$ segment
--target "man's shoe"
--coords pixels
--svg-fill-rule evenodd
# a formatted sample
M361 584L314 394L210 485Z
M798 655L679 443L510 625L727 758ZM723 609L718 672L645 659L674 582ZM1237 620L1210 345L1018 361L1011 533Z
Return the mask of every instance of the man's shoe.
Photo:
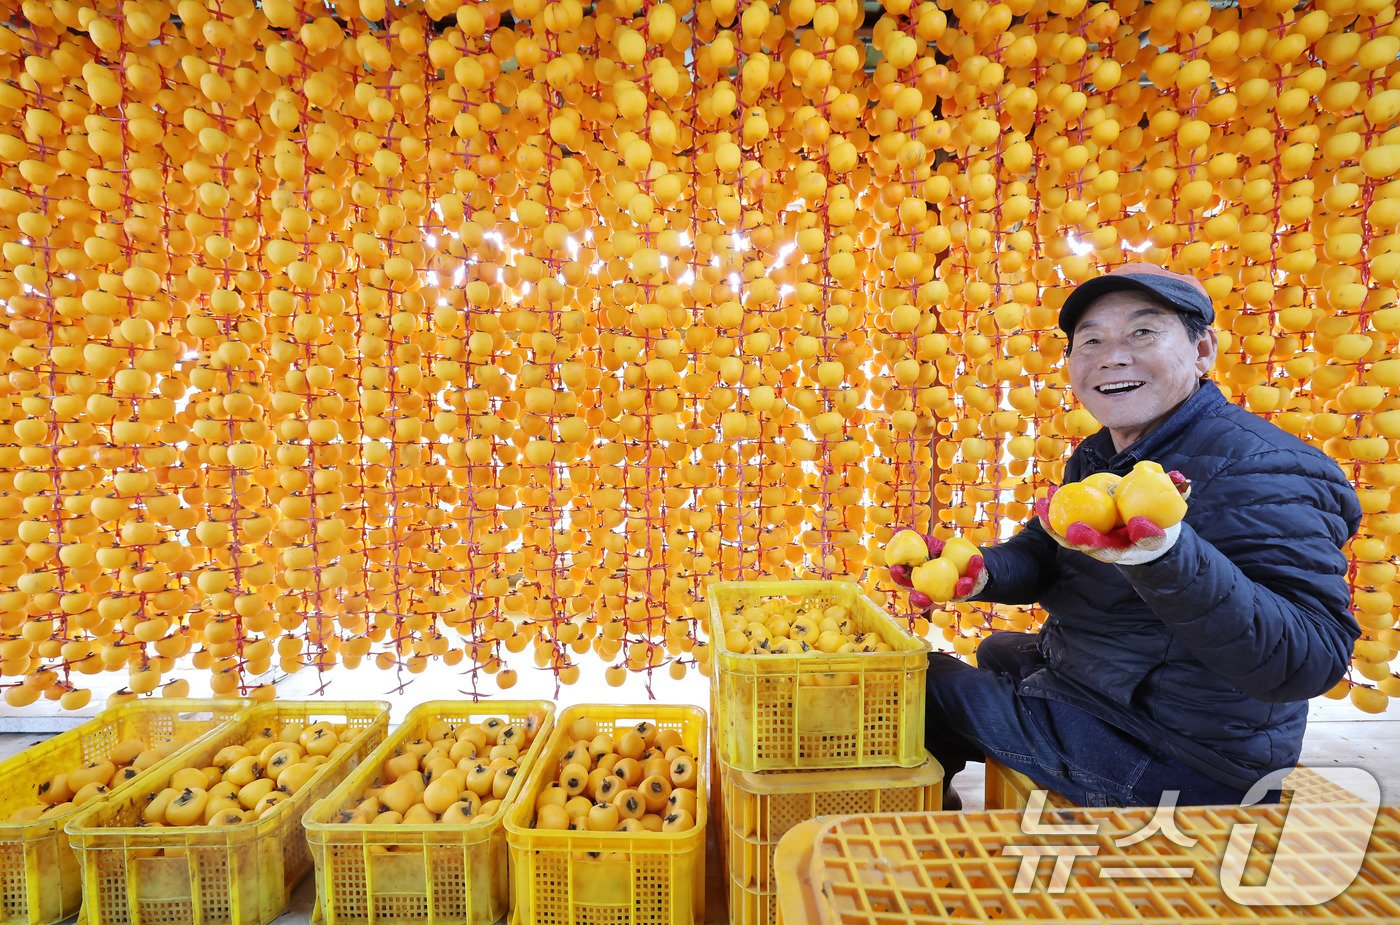
M963 807L962 801L956 790L950 786L945 786L943 794L942 806L942 810L947 811L961 811Z

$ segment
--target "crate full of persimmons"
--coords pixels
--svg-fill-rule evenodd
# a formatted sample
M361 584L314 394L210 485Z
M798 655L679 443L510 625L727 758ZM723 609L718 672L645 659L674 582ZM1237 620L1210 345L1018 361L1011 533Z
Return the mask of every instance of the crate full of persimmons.
M315 864L319 921L325 925L351 925L388 921L418 921L449 925L490 925L502 919L510 904L504 817L517 796L553 725L554 706L546 701L433 701L416 706L388 739L339 787L307 812L304 823Z
M183 751L196 745L252 706L251 701L160 698L117 703L75 728L33 746L0 763L0 922L45 925L63 920L78 911L82 895L81 872L63 827L84 808L121 792L125 786L138 786L166 763L179 760Z
M79 811L65 828L81 868L83 887L82 925L114 925L141 922L178 922L184 925L266 925L283 912L296 885L313 865L301 821L307 808L334 788L381 743L388 726L388 705L380 701L276 701L251 707L238 718L154 770L145 779Z
M705 713L697 707L653 703L637 706L578 705L562 712L520 795L506 817L512 884L511 925L531 925L541 922L627 922L681 925L704 922L704 878L707 814L708 730Z
M851 582L800 580L786 581L715 582L708 590L716 733L720 759L735 770L748 771L844 769L863 767L915 767L927 760L923 744L928 643L912 635Z

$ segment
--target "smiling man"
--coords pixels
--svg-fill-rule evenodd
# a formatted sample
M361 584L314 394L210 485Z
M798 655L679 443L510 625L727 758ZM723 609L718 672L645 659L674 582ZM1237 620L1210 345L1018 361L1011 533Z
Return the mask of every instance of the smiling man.
M1068 368L1073 394L1109 432L1115 451L1122 452L1161 422L1198 390L1216 360L1218 338L1210 323L1215 314L1204 289L1196 280L1146 265L1137 264L1086 283L1072 294L1061 314L1061 325L1071 338Z
M927 744L950 780L968 762L990 756L1078 803L1089 805L1156 805L1165 791L1177 791L1179 804L1237 803L1261 777L1297 763L1309 700L1342 678L1360 628L1351 614L1344 546L1360 525L1360 503L1339 466L1319 451L1226 399L1208 377L1218 350L1212 301L1198 280L1138 263L1083 283L1065 300L1059 323L1069 339L1068 370L1073 393L1104 427L1079 445L1066 465L1066 483L1101 472L1125 475L1138 461L1151 460L1190 479L1189 506L1181 528L1119 548L1071 544L1034 518L1007 542L982 549L984 568L961 600L1040 605L1047 614L1040 634L994 632L977 648L977 669L941 652L930 657Z

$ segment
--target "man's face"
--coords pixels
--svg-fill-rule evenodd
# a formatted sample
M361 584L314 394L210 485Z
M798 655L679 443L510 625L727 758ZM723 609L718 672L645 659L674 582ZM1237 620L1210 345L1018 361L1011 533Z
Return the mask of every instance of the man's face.
M1091 414L1111 432L1117 451L1125 449L1162 420L1197 388L1198 382L1214 365L1218 340L1213 329L1200 341L1193 344L1180 317L1141 292L1121 291L1101 296L1086 310L1074 330L1068 368L1073 393Z

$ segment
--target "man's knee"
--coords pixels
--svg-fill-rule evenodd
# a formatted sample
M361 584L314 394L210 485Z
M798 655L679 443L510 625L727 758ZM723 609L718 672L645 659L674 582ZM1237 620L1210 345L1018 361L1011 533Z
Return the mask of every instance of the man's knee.
M1001 674L1020 677L1042 662L1038 647L1039 635L1007 631L998 631L987 636L981 641L976 650L977 667Z

